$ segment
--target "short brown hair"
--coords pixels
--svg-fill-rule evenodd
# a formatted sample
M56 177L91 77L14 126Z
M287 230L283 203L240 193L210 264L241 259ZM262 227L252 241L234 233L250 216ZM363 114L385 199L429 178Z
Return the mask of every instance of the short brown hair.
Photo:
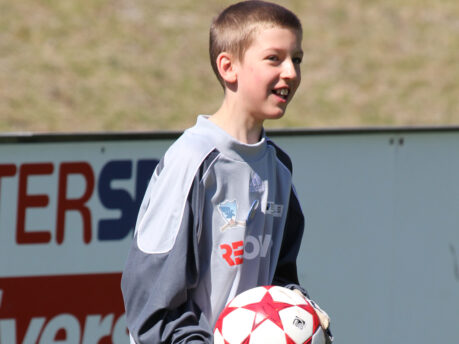
M219 54L224 51L232 54L242 61L245 52L253 41L254 33L261 27L279 27L291 29L301 34L302 30L301 22L295 14L289 10L277 4L269 2L257 0L250 0L236 3L226 8L214 19L210 28L209 50L212 67L220 83L224 88L224 82L218 71L216 60Z

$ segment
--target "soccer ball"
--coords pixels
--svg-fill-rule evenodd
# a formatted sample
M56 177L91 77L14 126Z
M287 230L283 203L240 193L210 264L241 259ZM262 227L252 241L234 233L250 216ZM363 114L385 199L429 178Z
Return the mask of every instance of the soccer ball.
M250 289L236 296L222 311L216 323L214 331L214 344L325 344L325 339L318 316L309 302L300 295L293 291L283 287L275 286L263 286Z

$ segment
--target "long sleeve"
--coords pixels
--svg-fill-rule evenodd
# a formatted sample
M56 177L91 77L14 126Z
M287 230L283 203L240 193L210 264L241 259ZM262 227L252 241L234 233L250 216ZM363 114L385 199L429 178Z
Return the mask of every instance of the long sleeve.
M304 229L304 217L297 197L292 185L287 216L281 247L280 254L274 277L273 284L283 286L296 287L300 289L299 285L296 260L300 249L301 241Z
M212 343L211 327L207 318L192 298L192 291L200 281L198 244L202 209L201 194L202 190L199 180L199 160L188 159L192 162L185 166L183 160L175 159L169 161L167 157L159 163L151 180L139 212L134 237L123 274L121 284L125 305L127 322L131 338L136 344L151 343Z
M276 285L303 290L299 285L296 260L300 249L304 228L304 216L293 184L291 184L287 215L283 233L282 241L278 260L272 284ZM277 158L288 170L291 178L293 171L293 166L290 157L279 147L272 141L267 142L275 148Z

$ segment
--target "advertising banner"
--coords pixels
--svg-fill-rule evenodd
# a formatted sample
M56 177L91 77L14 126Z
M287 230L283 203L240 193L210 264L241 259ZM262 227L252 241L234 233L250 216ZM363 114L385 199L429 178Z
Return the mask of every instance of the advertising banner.
M306 220L306 228L297 262L300 282L320 306L330 314L336 343L371 344L399 343L459 343L459 128L407 129L376 130L282 131L267 134L290 155L293 163L293 180ZM138 209L154 168L178 134L147 134L125 134L0 136L0 344L125 344L129 342L120 287L121 275L131 242Z
M150 141L119 141L24 143L0 143L0 344L27 343L49 344L53 343L116 344L129 342L120 287L121 273L131 240L138 209L153 170L172 139Z

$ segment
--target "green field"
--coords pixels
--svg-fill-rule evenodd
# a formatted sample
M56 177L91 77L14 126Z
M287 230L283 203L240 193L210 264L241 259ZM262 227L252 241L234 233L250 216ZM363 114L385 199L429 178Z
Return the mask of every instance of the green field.
M0 131L51 131L55 132L181 130L193 124L198 113L212 113L220 105L222 91L209 65L207 51L208 29L212 17L229 2L210 0L176 0L170 1L148 0L0 0ZM455 0L292 0L278 2L294 10L303 22L305 59L302 66L303 82L284 119L266 124L269 128L299 127L409 126L414 125L459 125L459 1Z

